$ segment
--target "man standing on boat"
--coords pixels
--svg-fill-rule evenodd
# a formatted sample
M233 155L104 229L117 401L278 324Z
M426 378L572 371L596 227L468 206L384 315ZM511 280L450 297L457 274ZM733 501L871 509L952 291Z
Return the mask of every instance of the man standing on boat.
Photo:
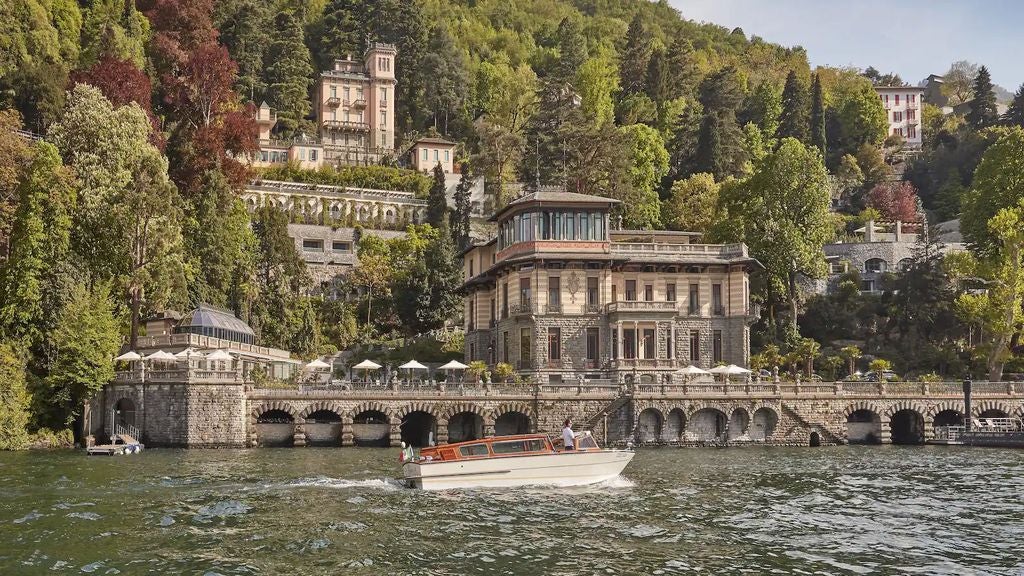
M574 441L576 436L572 428L572 422L571 418L567 418L564 423L562 434L564 449L567 451L575 449Z

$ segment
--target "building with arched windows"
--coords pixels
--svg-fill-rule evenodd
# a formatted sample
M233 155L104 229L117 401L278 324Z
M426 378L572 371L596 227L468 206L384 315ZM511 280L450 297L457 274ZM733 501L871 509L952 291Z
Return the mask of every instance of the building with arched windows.
M749 357L749 324L757 315L750 306L749 272L761 265L748 255L745 244L699 244L699 233L616 229L611 213L619 201L609 198L544 189L520 196L494 215L498 236L464 251L465 360L482 360L491 365L502 362L513 364L521 374L547 383L574 379L582 372L598 378L618 378L626 374L661 379L689 363L708 368L721 362L745 365Z

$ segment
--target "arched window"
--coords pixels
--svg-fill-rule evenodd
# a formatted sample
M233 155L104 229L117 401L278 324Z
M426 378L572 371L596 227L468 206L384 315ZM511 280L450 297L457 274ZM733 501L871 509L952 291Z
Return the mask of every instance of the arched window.
M912 267L914 262L912 258L904 258L899 261L897 265L898 270L902 272L906 272L908 270Z
M872 258L865 261L864 267L864 271L868 273L885 273L888 269L888 265L885 260L878 258Z

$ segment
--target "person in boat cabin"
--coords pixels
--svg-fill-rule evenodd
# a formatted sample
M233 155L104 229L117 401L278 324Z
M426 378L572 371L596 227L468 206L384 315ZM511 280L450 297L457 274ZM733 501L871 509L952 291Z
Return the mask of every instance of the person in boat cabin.
M567 418L564 423L562 434L563 444L565 450L575 450L575 441L576 435L572 428L572 422L571 418Z

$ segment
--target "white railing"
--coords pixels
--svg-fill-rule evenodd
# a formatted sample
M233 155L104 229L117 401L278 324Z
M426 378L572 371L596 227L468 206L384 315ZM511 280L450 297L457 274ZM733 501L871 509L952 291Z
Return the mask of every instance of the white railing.
M655 253L688 254L723 257L747 257L747 247L743 244L687 244L665 243L639 243L611 242L610 247L612 253L642 253L646 254Z

